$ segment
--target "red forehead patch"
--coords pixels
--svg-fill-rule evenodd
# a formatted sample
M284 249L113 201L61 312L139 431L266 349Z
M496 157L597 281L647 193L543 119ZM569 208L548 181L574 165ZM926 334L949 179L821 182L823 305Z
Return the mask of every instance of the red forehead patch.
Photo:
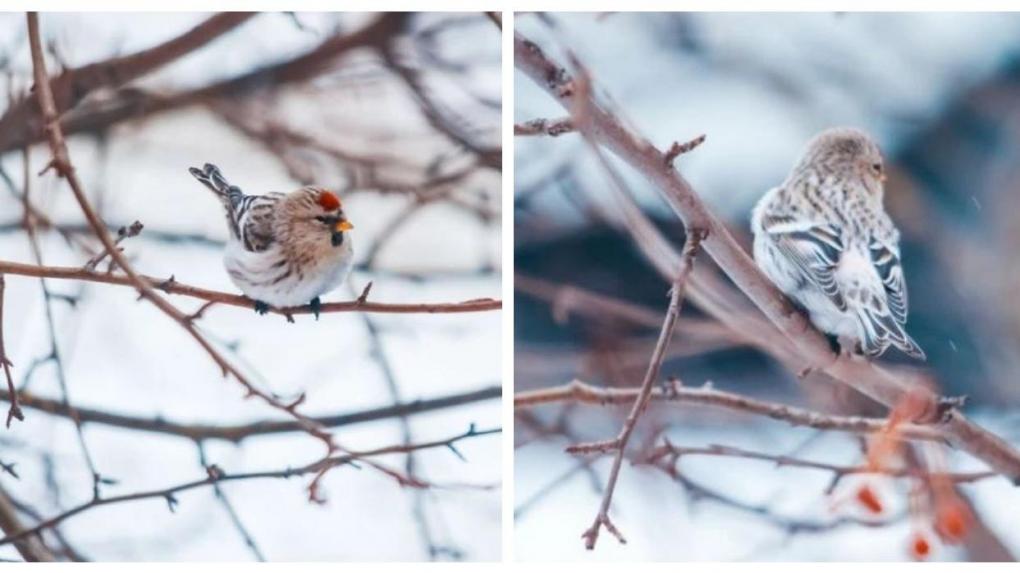
M340 208L341 204L339 198L334 193L327 191L323 191L318 195L317 202L322 208L328 211L332 211Z

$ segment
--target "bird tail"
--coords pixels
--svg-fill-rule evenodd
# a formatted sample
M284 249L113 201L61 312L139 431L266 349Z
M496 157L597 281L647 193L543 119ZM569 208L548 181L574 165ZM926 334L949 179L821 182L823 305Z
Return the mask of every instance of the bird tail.
M903 326L889 313L876 312L865 308L858 316L862 327L861 345L864 352L871 356L876 356L880 354L891 345L897 348L910 356L920 360L925 360L926 356L924 352L912 337L907 334Z
M207 162L201 170L195 167L189 168L189 172L200 182L216 194L228 209L232 211L240 202L244 196L243 192L236 186L231 185L222 174L218 167Z
M228 223L234 236L239 238L240 234L237 211L245 196L239 187L230 184L215 165L206 163L202 169L192 167L188 170L196 179L217 195L226 210Z

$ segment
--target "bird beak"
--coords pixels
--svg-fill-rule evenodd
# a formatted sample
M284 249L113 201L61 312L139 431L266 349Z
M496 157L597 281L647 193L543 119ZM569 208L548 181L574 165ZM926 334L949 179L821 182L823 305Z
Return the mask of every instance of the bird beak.
M342 220L337 222L335 226L335 232L341 232L348 231L354 228L354 227L350 222L346 220Z
M883 172L880 176L880 180L883 184L884 183L887 181L887 174Z

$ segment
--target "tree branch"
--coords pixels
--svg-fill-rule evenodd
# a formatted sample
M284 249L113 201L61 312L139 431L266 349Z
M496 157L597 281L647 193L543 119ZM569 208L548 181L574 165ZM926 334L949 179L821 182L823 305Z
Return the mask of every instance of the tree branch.
M195 441L220 440L236 443L253 437L300 431L304 428L297 422L292 420L263 420L244 424L230 425L182 424L160 418L143 418L102 410L86 408L69 408L61 401L22 393L21 403L24 407L67 418L77 417L81 423L93 423L133 430L177 436ZM324 427L331 428L341 427L387 419L399 416L420 414L501 397L502 390L501 386L489 386L481 389L352 412L310 417L311 420ZM11 393L0 390L0 400L10 401Z
M226 12L213 15L190 30L159 45L125 56L117 57L78 68L69 69L49 79L56 111L60 114L73 108L88 95L102 88L116 88L175 61L185 55L203 47L250 19L256 13ZM20 147L26 143L43 140L43 119L33 99L27 98L12 105L0 119L0 148L6 150Z
M605 526L622 544L627 542L608 516L609 511L627 445L639 418L647 406L666 351L678 320L686 281L704 235L699 229L689 229L682 264L670 293L670 301L660 334L638 395L617 437L610 441L591 444L580 444L570 447L568 451L581 453L595 449L602 451L613 449L616 453L600 507L592 526L583 533L582 537L588 550L594 549L601 527Z
M322 303L320 313L350 312L355 311L386 313L457 313L499 310L502 306L500 300L484 298L452 303L382 303L367 301ZM130 276L92 271L79 267L62 267L38 266L0 260L0 273L14 275L58 279L81 280L123 286L136 286ZM135 275L140 279L166 293L187 296L210 302L251 309L255 303L245 296L206 289L178 282L173 276L164 279L143 275ZM270 312L284 316L313 313L312 309L306 305L301 307L279 308L270 308Z
M763 416L795 426L860 434L873 434L886 429L887 420L883 418L829 415L783 404L754 399L734 393L717 390L708 385L701 388L674 386L654 390L650 397L657 402L675 404L707 405L750 414ZM574 379L570 384L530 391L517 392L514 397L514 408L523 410L543 404L569 402L605 406L630 404L640 392L637 388L599 388ZM948 435L937 426L906 423L896 427L903 439L944 442L948 439Z
M231 481L272 478L283 479L310 474L316 474L328 469L355 462L359 460L388 454L401 453L434 448L453 448L455 443L465 439L499 433L501 429L477 430L473 426L467 431L449 438L416 444L388 446L370 450L329 457L301 467L267 471L233 474L225 474L221 472L211 472L204 478L167 488L105 498L97 498L79 505L20 532L0 539L0 546L22 540L53 527L74 516L94 508L102 506L155 498L163 498L172 509L178 502L174 494L189 490Z

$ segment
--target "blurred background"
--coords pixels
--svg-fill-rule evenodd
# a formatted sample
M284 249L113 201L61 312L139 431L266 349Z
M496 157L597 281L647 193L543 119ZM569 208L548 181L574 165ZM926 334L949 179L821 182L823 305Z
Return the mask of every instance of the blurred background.
M902 254L910 297L908 329L929 355L924 368L948 395L969 395L967 411L1005 439L1020 443L1020 312L1013 300L1020 292L1020 218L1020 16L1009 14L809 14L519 14L515 27L562 63L571 50L588 69L600 100L661 149L705 133L707 142L677 160L677 168L749 251L751 208L766 190L782 182L809 139L824 128L846 125L864 128L879 140L890 169L885 204L903 233ZM515 478L518 558L830 560L908 559L906 544L913 525L904 507L890 509L883 524L864 527L843 510L832 511L824 494L827 474L734 459L685 457L681 483L653 469L625 466L613 506L614 520L629 540L624 547L604 533L594 554L587 554L578 537L595 515L610 459L574 459L563 452L564 445L614 436L627 410L575 405L519 410ZM668 287L623 231L605 221L614 211L609 177L579 136L515 138L515 386L517 391L560 385L576 378L598 385L637 387L647 365L659 328L574 309L577 300L561 287L579 287L663 315ZM711 381L716 388L831 411L848 397L807 395L795 376L764 354L706 327L696 306L688 303L662 373L694 387ZM685 445L725 444L840 463L859 463L861 446L853 437L789 428L781 424L697 408L653 406L640 424ZM999 558L1020 553L1020 539L1006 506L1020 505L1020 493L1000 478L963 487L996 540ZM680 222L640 175L612 157L610 161L648 214L679 250L684 238ZM565 116L563 109L520 72L515 74L515 122ZM968 546L939 548L935 559L980 559L991 554ZM919 366L892 351L883 360L908 371ZM971 459L953 454L953 468L979 467ZM711 273L715 266L703 255L695 268Z
M310 182L339 191L352 222L357 265L348 285L322 298L326 301L352 300L371 281L370 301L398 303L453 302L500 295L500 30L487 14L46 14L40 15L42 38L74 164L93 203L112 231L140 220L145 230L120 245L139 272L216 290L236 293L220 263L227 232L221 206L186 170L211 161L248 194L292 190ZM223 483L224 502L211 487L182 492L172 513L163 498L111 505L80 513L42 538L58 558L101 560L494 560L500 556L500 435L494 434L458 442L456 453L444 447L378 460L436 487L413 489L364 464L330 470L319 487L326 505L308 502L308 478ZM500 426L500 312L440 315L337 313L287 323L280 315L260 317L248 309L217 305L206 310L197 324L222 353L262 388L286 399L308 395L299 410L307 415L356 414L420 400L449 399L410 417L373 416L332 429L338 443L355 450L434 440ZM61 384L73 406L148 420L221 426L287 418L242 392L179 326L125 287L7 275L3 333L20 393L62 401ZM0 116L0 259L36 264L23 207L27 148L31 214L42 265L82 266L99 248L65 182L43 170L51 156L37 128L25 15L0 14L0 70L8 99ZM82 433L107 497L202 479L210 463L229 473L295 468L322 457L323 444L300 431L254 436L239 443L206 439L199 449L189 438L86 422ZM92 499L92 479L71 421L26 406L25 420L0 431L0 460L18 474L0 473L0 505L26 526ZM147 49L190 35L204 25L203 40L177 44L172 57L155 66ZM202 300L169 297L186 314L199 310ZM0 547L0 559L21 559L11 544Z

